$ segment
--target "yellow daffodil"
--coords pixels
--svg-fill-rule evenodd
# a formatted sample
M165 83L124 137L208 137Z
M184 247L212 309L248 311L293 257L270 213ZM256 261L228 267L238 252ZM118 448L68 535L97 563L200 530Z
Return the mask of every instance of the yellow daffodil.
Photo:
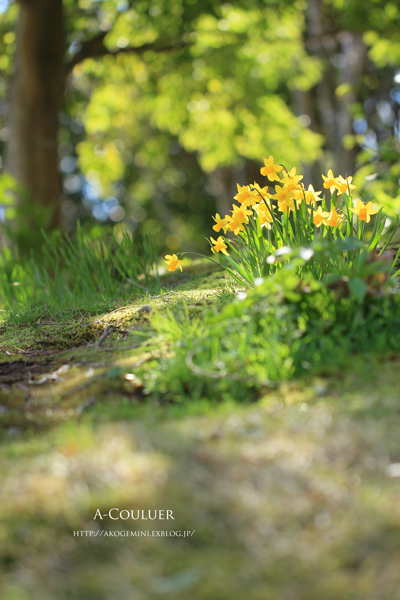
M263 187L263 188L256 182L255 181L252 187L259 193L262 198L263 199L268 198L270 195L268 191L268 186Z
M242 205L247 206L251 206L255 204L261 200L257 191L258 190L252 190L250 186L241 186L237 183L238 194L233 198L236 200Z
M270 230L272 229L272 219L270 215L269 215L265 212L259 212L258 215L260 226L260 228L265 227Z
M326 223L327 225L332 227L334 228L338 227L338 225L344 221L345 221L345 216L342 214L338 214L335 207L333 207L327 218Z
M301 190L301 185L299 185L299 182L303 179L303 175L296 175L296 169L294 166L289 173L288 171L285 176L284 176L282 180L287 189L289 193L293 191Z
M316 192L311 184L308 186L308 190L304 190L304 195L306 203L310 205L315 206L316 202L321 199L318 197L323 192Z
M280 181L279 177L277 174L284 168L280 165L274 164L274 159L271 154L268 159L264 159L264 167L262 167L260 171L262 175L268 177L269 181L276 181L274 180Z
M351 183L352 181L352 177L348 177L345 179L340 174L336 181L335 187L337 191L338 196L344 193L349 193L349 188L351 192L351 190L356 188L356 186Z
M232 220L236 220L242 223L246 223L246 225L249 221L248 215L249 216L253 214L251 210L246 210L247 207L233 205L232 216Z
M231 231L236 235L238 235L238 233L245 231L244 224L238 220L232 219L229 224L229 230Z
M228 222L229 216L225 216L223 220L218 213L217 213L215 217L213 217L213 221L214 220L216 224L211 228L217 232L217 233L222 229L223 229L225 234L228 228Z
M295 203L293 197L293 191L290 193L285 185L283 186L275 186L276 195L271 196L271 199L276 199L278 203L278 208L281 212L285 213L288 209L294 211L295 209Z
M212 252L215 253L221 252L226 255L229 256L228 252L227 251L227 246L224 242L223 236L219 236L217 240L214 240L211 236L210 238L212 242L214 245L214 247L211 247Z
M174 255L166 255L165 257L165 261L168 267L168 271L175 271L177 267L179 267L182 273L182 265L184 261L179 259L178 258L176 254L172 254Z
M261 227L266 227L271 230L273 221L272 212L272 207L263 202L253 207L258 217L259 221Z
M327 223L327 218L329 217L329 213L325 211L323 211L321 206L319 206L317 211L313 213L313 220L314 224L318 229L322 224L326 225ZM309 212L311 213L311 209Z
M286 213L289 209L289 211L294 211L295 209L295 204L293 198L287 198L287 197L282 200L278 200L278 208L282 213Z
M372 202L365 203L358 199L356 202L356 207L354 208L349 207L351 211L357 215L359 220L369 223L371 219L371 215L376 214L380 209L372 209Z
M253 214L251 210L246 210L246 205L244 208L243 206L239 207L234 205L232 211L232 217L230 217L229 228L232 231L237 235L239 232L244 231L244 224L248 224L249 220L248 216Z
M295 190L292 192L293 198L296 202L298 207L300 206L304 198L304 194L302 189L297 189L299 190Z
M256 182L254 182L253 186L250 186L253 188L254 196L252 196L252 202L251 206L253 207L258 203L262 203L260 202L267 201L269 204L269 199L271 196L269 192L268 191L268 186L262 187ZM248 201L248 206L250 206L250 204Z
M332 169L329 169L327 175L327 176L322 175L323 181L324 179L323 187L327 189L329 189L332 194L334 190L335 191L338 179L339 178L335 178L333 174Z

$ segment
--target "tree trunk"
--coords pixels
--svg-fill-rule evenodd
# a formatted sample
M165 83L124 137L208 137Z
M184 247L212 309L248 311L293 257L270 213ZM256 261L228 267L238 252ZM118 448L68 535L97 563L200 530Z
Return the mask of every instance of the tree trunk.
M367 50L361 35L347 31L338 32L335 24L329 23L329 16L326 10L327 5L321 0L309 0L306 15L306 25L305 40L311 54L318 56L323 62L324 66L322 78L313 91L305 92L308 98L306 102L310 105L314 99L317 110L310 113L312 129L321 133L325 136L326 148L331 154L335 174L346 176L353 175L355 166L356 148L348 149L344 147L343 140L345 136L353 134L352 123L351 105L357 101L357 91L365 65ZM343 84L347 87L345 92L337 98L336 91L338 86Z
M58 118L62 105L66 77L64 61L65 44L63 26L63 13L62 0L20 0L20 14L17 29L17 48L15 60L15 69L11 86L9 123L10 133L7 150L7 168L14 177L29 193L29 209L21 216L25 221L25 227L35 227L54 228L60 226L61 177L58 168Z
M352 34L347 32L341 36L341 51L344 58L344 66L341 70L341 75L338 82L339 84L348 84L349 90L338 101L336 122L338 157L337 162L338 172L344 176L349 176L354 174L357 147L355 146L351 149L347 149L343 148L342 141L345 136L353 134L353 119L350 108L358 99L358 89L360 85L360 80L364 70L367 53L367 49L362 39L362 34Z

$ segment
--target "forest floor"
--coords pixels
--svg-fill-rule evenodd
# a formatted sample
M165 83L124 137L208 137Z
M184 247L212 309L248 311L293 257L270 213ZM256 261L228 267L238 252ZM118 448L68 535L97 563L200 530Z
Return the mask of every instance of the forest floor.
M399 420L400 355L354 357L346 367L325 374L309 375L264 388L241 403L231 389L215 397L200 395L185 403L168 394L156 395L142 378L152 378L152 367L169 351L153 328L153 317L168 311L171 316L183 312L200 320L209 309L216 311L238 293L220 272L207 273L185 282L186 274L170 277L171 288L157 297L145 296L111 312L94 316L75 314L59 323L44 312L36 324L0 324L0 507L0 587L2 600L150 600L162 598L210 600L400 600L400 465ZM125 511L172 511L173 519L125 519Z

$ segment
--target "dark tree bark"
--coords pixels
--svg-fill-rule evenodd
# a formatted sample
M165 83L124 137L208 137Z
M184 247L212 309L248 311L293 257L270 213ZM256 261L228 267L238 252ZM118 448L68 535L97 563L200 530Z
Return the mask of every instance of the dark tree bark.
M336 30L333 22L333 32L329 24L329 17L326 13L326 5L320 0L309 0L306 15L306 24L305 41L309 48L310 53L319 57L324 63L323 77L314 89L302 94L298 94L297 101L298 110L302 110L311 116L311 129L322 133L325 137L327 148L336 164L332 165L336 173L344 176L353 175L355 167L356 148L348 149L343 146L344 137L353 133L352 125L353 121L350 109L352 104L357 101L357 90L366 63L367 49L360 34ZM337 86L345 83L349 86L348 91L338 98L336 92ZM340 68L334 68L331 63L334 58L341 61Z
M58 169L58 116L62 105L65 83L63 13L62 0L20 0L20 14L17 30L17 48L15 60L15 69L11 86L9 123L10 135L7 151L7 167L16 180L27 189L33 206L47 207L49 216L48 227L54 228L60 225L60 209L61 181ZM26 214L27 221L33 226L45 224L34 223L34 209L31 214L31 221Z

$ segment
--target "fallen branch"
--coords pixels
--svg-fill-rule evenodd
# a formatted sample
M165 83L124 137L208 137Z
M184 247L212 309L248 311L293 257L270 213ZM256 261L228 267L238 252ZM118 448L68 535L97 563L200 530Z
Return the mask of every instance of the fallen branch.
M107 325L103 333L95 345L95 347L99 347L108 336L116 329L117 329L115 326L111 325Z

